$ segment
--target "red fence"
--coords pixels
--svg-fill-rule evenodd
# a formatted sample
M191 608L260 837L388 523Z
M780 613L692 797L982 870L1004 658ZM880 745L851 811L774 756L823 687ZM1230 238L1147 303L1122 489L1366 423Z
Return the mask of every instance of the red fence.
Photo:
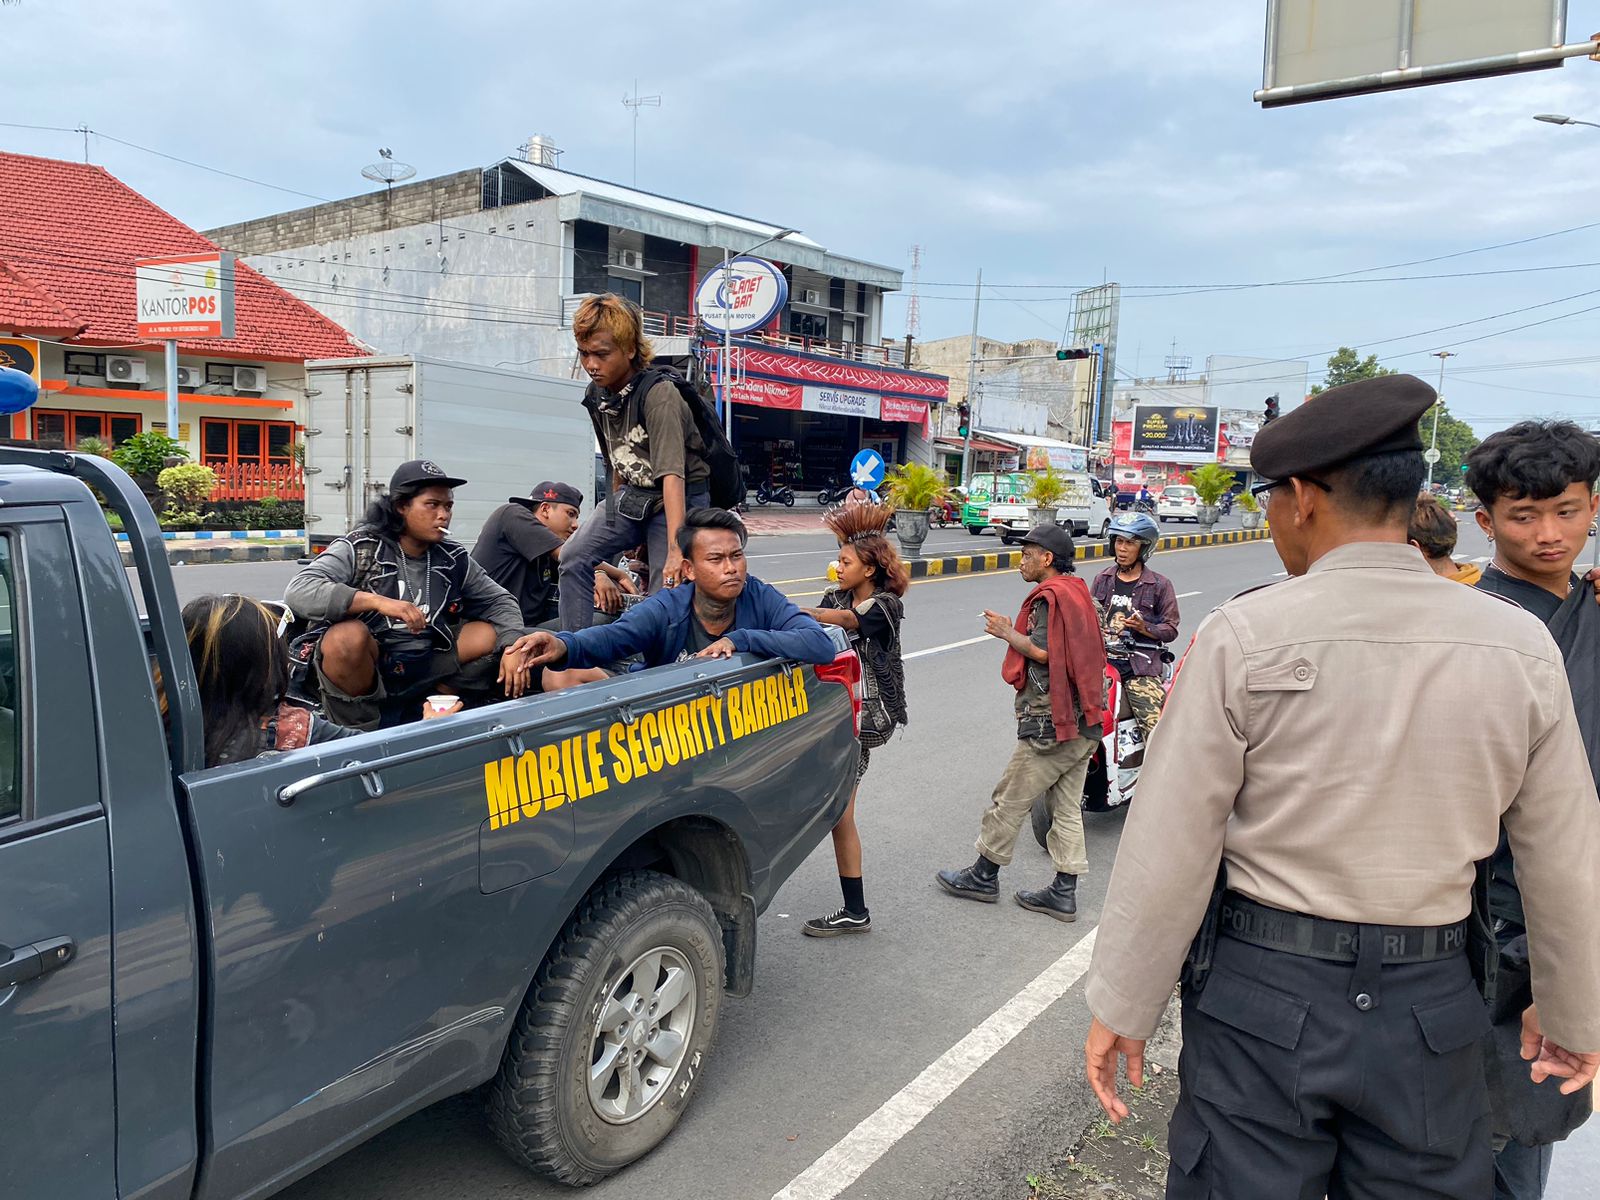
M258 501L268 496L287 501L304 501L303 469L296 463L264 465L253 463L206 463L217 474L217 484L211 496L212 501Z

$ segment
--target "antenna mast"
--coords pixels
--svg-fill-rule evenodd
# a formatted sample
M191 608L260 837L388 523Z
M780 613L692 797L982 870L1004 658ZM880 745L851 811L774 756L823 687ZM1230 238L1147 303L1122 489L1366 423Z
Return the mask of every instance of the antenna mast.
M632 133L632 185L637 187L637 158L639 111L642 106L660 107L662 102L661 95L642 96L638 95L638 81L634 80L632 97L624 95L622 102L625 107L631 110L633 128Z
M922 257L922 248L920 244L912 246L910 251L911 263L911 274L906 321L906 336L914 340L920 339L920 314L919 291L920 268Z

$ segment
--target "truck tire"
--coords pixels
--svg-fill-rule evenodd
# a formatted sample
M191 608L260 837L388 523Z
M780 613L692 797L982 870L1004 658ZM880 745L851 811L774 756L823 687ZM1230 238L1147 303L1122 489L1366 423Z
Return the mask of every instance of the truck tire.
M532 1170L571 1185L593 1184L645 1155L668 1136L691 1100L713 1042L722 998L724 955L719 920L703 896L680 880L652 871L633 871L605 878L588 893L547 954L520 1009L488 1102L490 1123L497 1140L511 1156ZM621 1064L614 1070L594 1071L603 1060Z
M983 531L983 527L982 526L965 525L964 527L969 535L974 536L980 535Z

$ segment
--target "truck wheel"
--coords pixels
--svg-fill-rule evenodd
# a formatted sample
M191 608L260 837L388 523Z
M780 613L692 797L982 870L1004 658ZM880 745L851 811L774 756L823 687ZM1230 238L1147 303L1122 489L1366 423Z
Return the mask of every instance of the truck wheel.
M1003 545L1010 547L1013 543L1013 537L1008 533L1001 533L1000 535Z
M603 879L584 899L543 961L521 1008L490 1095L489 1117L496 1138L511 1156L535 1171L571 1185L593 1184L643 1156L668 1136L690 1101L714 1038L722 996L724 952L718 919L705 898L682 881L651 871L634 871Z
M978 536L983 532L982 527L978 526L966 525L964 527L969 535L974 536Z
M1110 526L1110 520L1108 519L1103 521L1102 525L1099 532L1099 539L1104 540L1109 536Z

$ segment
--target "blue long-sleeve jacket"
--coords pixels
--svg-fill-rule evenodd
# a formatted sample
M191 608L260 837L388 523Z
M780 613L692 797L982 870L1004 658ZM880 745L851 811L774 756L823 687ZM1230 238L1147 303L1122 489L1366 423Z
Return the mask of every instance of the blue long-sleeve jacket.
M607 664L640 653L647 668L675 662L687 647L695 586L688 584L672 589L664 589L628 609L614 623L557 634L569 651L563 667L581 668ZM751 576L735 605L734 625L724 634L737 651L816 664L832 662L837 652L824 628L776 589Z

